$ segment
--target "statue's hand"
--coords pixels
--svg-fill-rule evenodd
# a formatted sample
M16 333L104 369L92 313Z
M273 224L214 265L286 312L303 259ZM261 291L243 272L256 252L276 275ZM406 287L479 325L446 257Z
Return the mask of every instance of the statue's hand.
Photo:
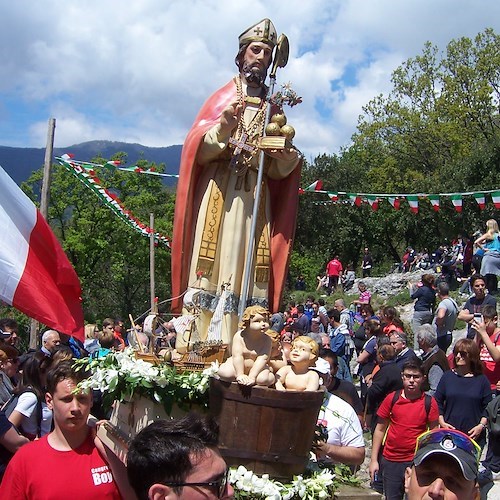
M273 149L266 150L266 154L278 160L289 162L297 159L298 153L294 148L286 148L282 150Z
M221 115L220 122L221 133L229 136L234 129L237 125L242 110L242 106L236 101L227 106L223 111Z

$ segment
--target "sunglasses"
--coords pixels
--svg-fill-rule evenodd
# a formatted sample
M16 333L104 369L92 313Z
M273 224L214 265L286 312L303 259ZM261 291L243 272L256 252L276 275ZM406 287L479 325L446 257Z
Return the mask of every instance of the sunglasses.
M477 463L479 463L481 455L481 449L479 445L465 434L456 430L451 431L447 429L436 429L434 430L426 431L417 438L415 453L424 447L430 444L440 444L447 440L451 440L456 447L468 453L474 457Z
M217 494L217 498L222 498L226 490L228 482L229 474L229 469L226 469L223 475L218 479L213 481L205 482L179 483L166 483L167 486L176 487L182 487L186 486L197 487L204 487L213 488Z
M468 357L468 352L464 351L457 351L455 354L455 358L458 354L459 355L463 358L464 358Z

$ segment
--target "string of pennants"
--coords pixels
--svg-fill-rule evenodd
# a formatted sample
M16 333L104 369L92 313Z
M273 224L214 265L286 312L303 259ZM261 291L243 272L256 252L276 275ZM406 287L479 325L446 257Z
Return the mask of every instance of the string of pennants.
M55 157L56 161L69 171L89 189L100 198L104 205L117 215L120 219L142 235L149 238L152 233L156 242L160 243L170 248L170 238L155 231L150 227L139 220L128 210L124 206L120 199L113 193L109 190L103 187L101 181L96 175L95 168L100 167L115 169L120 165L120 161L110 161L103 165L86 162L75 161L72 155L66 154L59 157ZM119 168L119 169L128 171L137 167ZM155 174L160 175L175 176L168 174ZM143 171L138 173L148 173Z
M314 192L328 195L329 201L319 202L315 203L320 204L343 203L350 203L358 207L363 203L368 203L374 211L378 210L380 202L384 200L388 201L394 209L399 210L401 206L401 202L405 199L408 204L410 209L414 214L418 213L420 200L428 200L435 212L439 211L442 198L449 198L457 212L462 212L463 204L463 197L469 196L473 196L482 211L486 205L486 198L489 193L495 208L500 209L500 189L457 193L449 193L429 194L419 193L415 194L357 193L353 193L338 191L327 191L322 189L323 183L320 179L309 185L306 189L299 188L299 194L303 194L307 192Z

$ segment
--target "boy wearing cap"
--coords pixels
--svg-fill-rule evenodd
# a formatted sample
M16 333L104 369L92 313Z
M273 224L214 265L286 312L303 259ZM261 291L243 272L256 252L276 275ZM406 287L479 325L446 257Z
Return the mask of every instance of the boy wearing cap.
M479 491L477 483L478 464L481 451L478 445L465 434L459 431L450 429L436 429L423 433L417 440L417 444L412 466L407 468L405 474L405 490L408 500L440 499L447 500L470 500L479 499Z
M384 400L377 412L378 420L373 436L372 454L369 468L371 477L373 482L380 469L379 455L385 435L386 439L382 453L383 479L384 493L387 500L399 500L403 498L404 492L404 480L406 467L411 466L417 437L428 428L435 428L438 424L439 413L436 401L430 396L423 394L422 387L425 378L421 364L417 359L406 362L402 371L403 390L390 393Z

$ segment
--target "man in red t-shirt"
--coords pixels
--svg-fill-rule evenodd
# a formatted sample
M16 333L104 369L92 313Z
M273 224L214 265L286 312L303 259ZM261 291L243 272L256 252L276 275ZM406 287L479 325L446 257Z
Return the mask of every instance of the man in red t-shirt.
M384 436L388 430L384 447L382 453L382 461L384 493L387 500L402 500L404 493L404 480L406 467L411 467L415 449L417 437L427 429L435 428L438 424L439 412L436 401L430 396L424 394L421 388L425 378L421 364L418 359L412 359L404 364L402 372L403 390L390 393L383 401L377 412L378 422L373 435L372 453L369 469L373 481L380 468L379 459L379 453L383 443Z
M335 257L330 261L328 263L326 267L326 272L328 276L328 281L327 294L330 295L333 289L335 291L338 285L340 276L341 276L343 271L343 267L339 259L339 255L335 255Z
M1 498L35 500L87 500L93 498L117 500L122 498L104 455L104 448L94 435L87 423L92 403L92 396L90 392L78 391L77 384L85 377L83 369L76 373L69 362L60 362L49 372L47 378L48 391L46 395L47 406L52 410L55 427L51 433L38 440L24 445L12 458L6 470L1 486ZM124 492L129 489L124 466L116 480L120 482ZM119 465L115 458L113 464Z

